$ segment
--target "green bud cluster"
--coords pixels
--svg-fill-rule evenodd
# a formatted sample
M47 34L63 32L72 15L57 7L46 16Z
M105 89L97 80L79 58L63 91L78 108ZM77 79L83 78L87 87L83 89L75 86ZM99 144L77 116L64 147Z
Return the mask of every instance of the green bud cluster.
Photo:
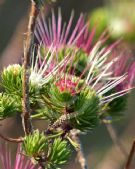
M70 120L70 125L74 128L78 129L82 131L87 131L91 130L99 124L99 118L98 114L100 109L99 106L99 99L96 95L95 91L91 89L87 88L80 92L80 94L75 103L74 110L74 111L78 113L78 115Z
M18 106L15 101L16 101L14 98L9 95L4 93L0 93L0 119L3 119L15 116L18 110L19 110Z
M67 141L61 139L56 137L56 138L53 139L44 135L44 134L39 132L39 130L35 130L32 134L29 135L24 138L23 147L24 154L32 158L34 158L35 162L41 162L46 164L46 169L55 169L60 165L61 165L65 164L70 156L71 152L71 151L69 148Z
M47 149L47 144L45 136L42 132L41 135L38 130L36 130L31 134L29 135L24 138L23 146L23 150L24 150L26 155L32 157L36 158L36 157L40 156L45 149Z
M15 95L22 96L22 70L23 72L22 66L21 66L18 64L13 64L15 65L10 65L6 68L3 71L1 76L2 78L2 85L4 88L6 92L7 93L11 94L11 93Z

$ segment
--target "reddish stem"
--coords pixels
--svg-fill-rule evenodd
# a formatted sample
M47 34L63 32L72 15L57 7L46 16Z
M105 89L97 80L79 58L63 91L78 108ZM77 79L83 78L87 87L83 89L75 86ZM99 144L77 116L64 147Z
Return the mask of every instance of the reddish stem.
M128 159L126 164L125 169L130 169L131 164L133 159L133 157L135 153L135 140L134 140L129 154Z
M0 137L5 140L9 142L18 143L19 143L23 142L23 138L19 137L21 138L12 138L3 136L0 132Z
M30 113L29 96L29 83L30 65L30 58L33 42L33 37L36 20L36 19L38 15L38 9L37 5L35 1L31 0L31 7L29 21L28 25L28 29L25 43L24 50L24 61L23 65L24 69L23 74L23 96L22 105L23 109L22 118L22 123L25 134L27 135L32 132L32 126L30 117Z

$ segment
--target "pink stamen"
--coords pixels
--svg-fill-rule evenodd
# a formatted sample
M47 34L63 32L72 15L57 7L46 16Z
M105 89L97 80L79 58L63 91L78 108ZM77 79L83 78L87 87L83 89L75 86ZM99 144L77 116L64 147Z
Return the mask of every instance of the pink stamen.
M95 26L92 30L92 32L91 32L87 41L85 47L84 46L85 51L89 52L89 51L91 47L94 36L96 31L96 27Z
M59 45L60 40L61 28L62 18L60 10L59 9L58 15L58 19L57 32L57 42Z
M74 82L73 82L69 79L60 79L56 84L56 85L60 91L60 92L64 92L65 91L70 92L71 95L75 95L76 91L76 86L78 85Z
M79 19L72 34L68 42L68 45L72 44L72 42L74 39L79 28L81 21L82 23L83 18L83 14L81 14Z
M68 34L69 34L72 23L74 17L74 13L72 11L71 16L69 22L67 26L66 33L65 31L65 36L63 40L64 45L65 44L67 40Z
M54 11L52 11L52 30L53 34L54 44L56 44L57 33L56 30L56 21L54 13Z

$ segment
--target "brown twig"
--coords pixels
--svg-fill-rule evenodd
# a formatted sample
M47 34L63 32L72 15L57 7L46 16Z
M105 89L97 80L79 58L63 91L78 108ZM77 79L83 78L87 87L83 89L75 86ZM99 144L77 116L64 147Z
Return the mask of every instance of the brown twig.
M21 138L12 138L3 136L0 132L0 137L6 141L15 143L19 143L23 142L23 138L19 137Z
M112 124L108 123L105 123L105 125L107 129L112 140L119 150L125 157L126 159L128 155L125 149L125 148L120 140L119 140L114 128L113 128Z
M86 164L86 160L83 150L82 145L78 136L78 133L75 131L71 131L71 133L70 133L72 138L79 146L79 148L76 148L77 154L77 159L81 166L81 169L88 169L87 162Z
M135 153L135 140L134 140L129 154L127 162L125 166L125 169L130 169L131 164L133 159L133 157Z
M30 58L33 42L33 34L35 26L36 19L39 11L36 2L33 0L31 0L31 7L29 20L28 27L24 49L24 60L23 67L24 65L23 78L23 94L22 105L23 109L22 118L22 123L25 134L27 134L27 135L32 132L32 126L30 117L30 113L29 98L29 85L30 63Z

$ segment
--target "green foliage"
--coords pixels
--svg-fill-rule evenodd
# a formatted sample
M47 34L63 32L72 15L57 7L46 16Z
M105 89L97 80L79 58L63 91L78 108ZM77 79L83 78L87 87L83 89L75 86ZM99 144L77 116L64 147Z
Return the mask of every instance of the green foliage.
M68 65L67 66L67 71L66 69L67 73L69 69L74 70L74 75L78 77L79 77L88 65L89 63L89 54L84 51L83 49L75 47L71 47L73 48L64 48L61 50L60 50L58 54L59 56L58 58L64 59L63 58L70 53L70 55L73 55L73 51L74 53L74 54L72 61L72 65L70 61ZM98 73L99 69L95 67L93 71L95 75ZM89 69L84 73L84 76L83 74L82 79L86 77L88 73ZM75 50L76 52L74 52Z
M0 119L2 119L14 116L17 112L19 110L18 107L17 103L19 102L15 102L14 98L9 95L1 93L0 94Z
M40 105L39 109L36 110L36 114L31 116L33 117L31 118L38 118L48 120L52 122L52 123L56 121L64 112L66 108L69 109L70 109L70 108L73 103L73 98L68 94L70 93L62 93L55 87L57 86L52 86L55 88L52 88L48 91L50 91L49 95L45 92L42 96L42 100L43 104L40 104Z
M105 121L108 120L106 121L120 120L123 116L123 111L125 111L127 106L127 104L128 94L126 94L120 97L116 98L113 100L105 104L103 108L102 106L102 112L104 113L101 113L100 118ZM117 89L113 89L111 90L104 95L107 96L117 92Z
M70 119L70 125L74 128L78 129L82 131L85 131L90 130L97 126L99 122L98 111L99 113L99 100L97 96L96 95L95 91L91 90L93 89L85 88L87 89L82 90L80 94L75 103L74 110L77 114L76 117Z
M126 109L128 96L127 94L125 95L115 99L109 103L107 104L106 105L104 110L102 111L104 112L101 116L100 118L104 120L105 122L106 120L109 121L107 120L111 121L120 120L123 116L123 111L127 110Z
M54 82L52 83L51 81L51 83L46 90L42 96L44 102L48 109L55 111L53 112L57 112L59 113L59 117L65 110L66 109L67 109L71 107L72 107L72 104L73 106L75 99L76 101L76 95L73 95L69 92L71 91L65 91L61 92L56 85L56 83Z
M56 168L60 165L62 165L66 163L70 156L71 152L71 151L68 145L68 142L64 140L59 139L61 138L56 138L50 147L49 146L48 157L49 161L48 168L52 169L52 165L55 169Z
M56 137L59 135L54 136L54 140L53 137L49 136L48 137L43 134L44 133L39 133L38 129L37 131L36 129L33 133L25 137L23 144L23 150L26 155L30 157L35 159L36 161L40 161L40 159L44 159L45 167L47 169L53 169L51 168L57 169L59 165L62 165L66 163L69 157L71 152L68 145L68 142L59 138Z
M69 65L67 67L67 71L68 73L68 69L73 69L75 71L75 75L78 76L80 76L86 67L88 63L88 55L87 53L83 51L83 49L75 47L72 47L68 48L70 47L66 48L68 47L61 49L58 54L60 59L62 59L67 55L69 54L72 55L74 54L72 61L72 66L70 61ZM84 77L87 73L87 70L86 73L85 72ZM75 52L73 51L77 51Z
M38 109L37 110L35 114L31 116L33 117L31 118L35 118L33 119L38 118L51 121L52 122L56 121L60 116L60 113L56 111L52 111L54 110L47 108L49 107L44 106L42 107L41 107Z
M37 157L41 155L42 155L42 154L45 150L46 148L47 150L47 143L46 138L44 134L39 132L38 130L35 130L33 133L27 136L25 136L23 144L23 149L26 155L32 157L36 158Z
M69 94L71 93L63 92L59 91L59 90L56 85L53 84L49 89L51 89L47 92L49 93L49 97L44 97L44 100L47 107L48 108L44 109L44 114L43 112L42 116L49 117L52 123L53 122L57 120L62 116L64 117L60 120L68 121L69 126L73 128L78 129L82 131L85 131L93 129L94 127L98 125L99 119L98 115L99 109L99 100L94 90L93 90L88 87L84 89L82 89L80 93L76 93L75 95Z
M80 76L86 67L88 63L88 55L81 49L77 51L75 58L74 65L76 64L75 74L78 76ZM85 76L87 72L86 72L84 76Z
M89 19L91 24L90 28L90 32L92 28L96 26L94 25L97 24L96 28L95 39L96 41L100 36L104 31L108 26L108 32L110 35L110 39L109 37L108 43L112 42L122 37L124 41L130 43L134 42L135 38L134 28L135 26L135 13L133 7L133 3L132 1L128 1L123 3L118 3L121 1L115 1L114 3L114 7L111 3L109 9L107 6L105 7L96 8L95 10L91 12L88 18L88 21ZM129 14L133 13L132 14L132 15ZM127 7L128 5L128 9Z
M10 96L8 97L12 97L15 102L14 103L16 106L16 101L20 104L19 107L19 111L23 110L22 109L21 105L22 93L22 81L23 71L23 67L18 64L13 64L15 65L10 65L6 68L5 68L1 74L2 80L1 86L4 88L4 92ZM35 87L37 86L32 86L30 82L30 94L29 92L30 99L29 97L30 101L30 107L32 108L38 105L39 98L40 94L40 90L37 88ZM13 102L12 103L13 105Z
M66 55L71 54L69 55L73 55L74 52L74 55L72 59L72 66L70 61L69 65L67 67L67 71L68 73L68 69L74 69L75 67L75 75L78 76L81 74L87 65L88 58L88 54L84 52L81 48L74 47L66 48L68 47L61 49L58 54L60 59L63 59Z
M49 99L58 107L64 108L69 105L72 104L73 100L74 100L74 96L71 95L70 91L67 90L62 92L57 88L56 84L52 84L51 86L50 93L51 98Z
M2 85L7 93L15 95L22 96L22 67L20 65L16 64L14 65L10 65L5 69L3 71L1 76L2 78Z
M96 41L104 31L107 27L108 25L108 9L104 8L106 7L103 8L99 7L101 8L96 8L95 10L91 12L88 18L88 20L89 20L91 24L90 25L90 31L94 28L97 23L95 36L94 38L95 38L94 40Z
M66 56L68 55L72 57L71 62L69 62L69 64L67 66L66 71L67 73L69 69L74 69L75 67L75 75L78 76L81 74L86 67L88 62L88 54L85 52L80 48L78 48L74 46L68 47L67 46L65 47L62 48L62 46L58 51L58 56L55 56L54 59L59 62L63 60L65 57ZM40 53L42 57L43 59L44 57L48 51L50 49L43 47L45 46L41 46L40 51ZM50 51L48 59L50 57L51 53ZM71 63L72 61L72 65Z
M125 96L122 96L118 98L115 99L108 104L108 113L112 115L113 117L113 114L124 111L125 110L127 105L127 101L128 95L123 95Z

